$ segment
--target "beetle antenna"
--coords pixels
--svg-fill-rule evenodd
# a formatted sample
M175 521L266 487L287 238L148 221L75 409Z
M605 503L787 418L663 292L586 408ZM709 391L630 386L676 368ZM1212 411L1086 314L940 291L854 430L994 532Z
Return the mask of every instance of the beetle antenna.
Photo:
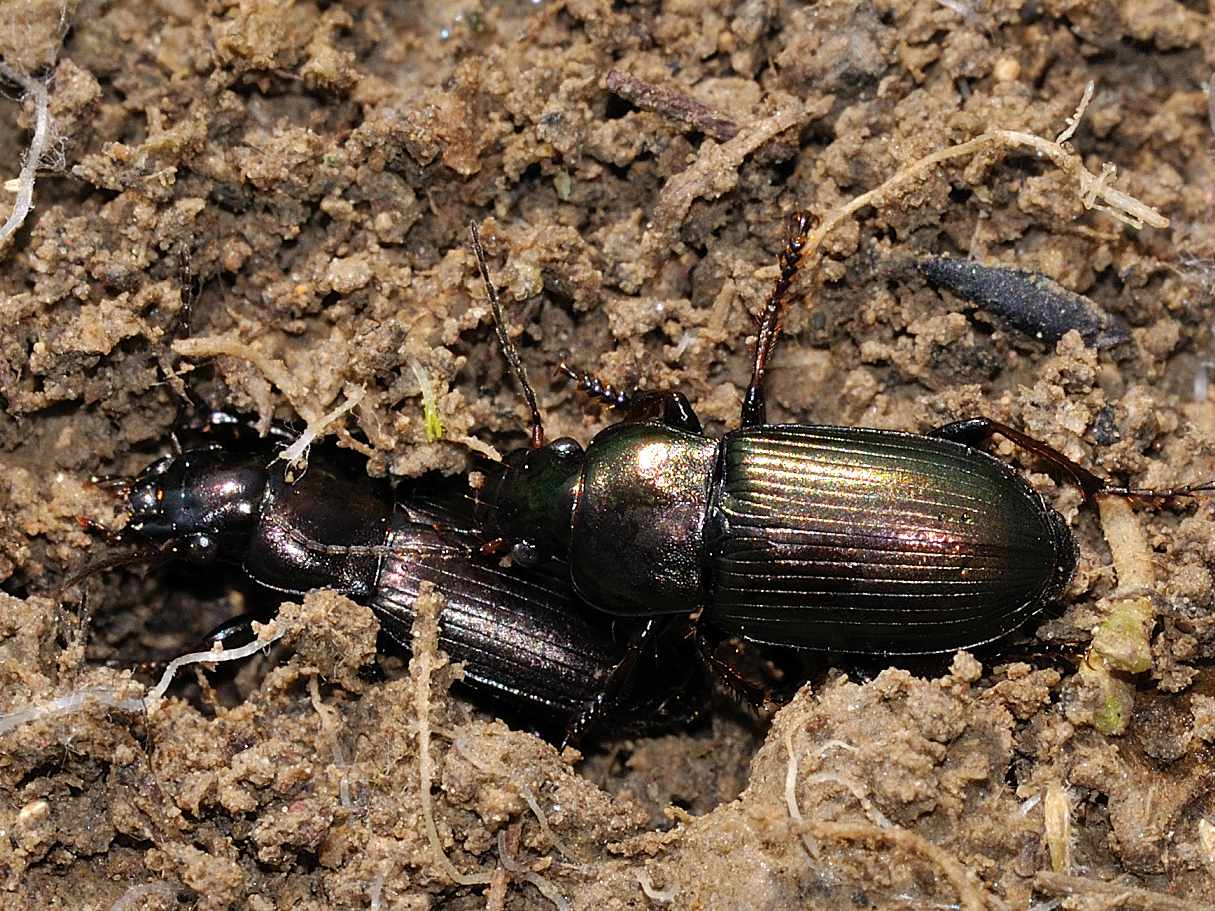
M758 326L753 373L742 404L741 427L752 427L766 424L766 409L763 385L767 362L773 351L781 330L781 321L789 289L799 270L806 247L807 234L811 223L810 213L800 212L794 216L786 243L779 260L780 274L768 300Z
M530 413L531 446L538 449L544 445L544 434L542 418L534 391L529 382L517 349L510 339L506 327L498 292L491 279L485 253L476 224L470 222L469 227L472 247L492 310L496 333L504 356L521 390Z

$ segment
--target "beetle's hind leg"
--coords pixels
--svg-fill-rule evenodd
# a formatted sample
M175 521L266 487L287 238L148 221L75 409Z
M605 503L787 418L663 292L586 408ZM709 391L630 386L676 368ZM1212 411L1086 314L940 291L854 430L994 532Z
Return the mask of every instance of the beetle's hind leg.
M1107 495L1148 499L1168 499L1192 496L1197 494L1215 491L1215 481L1161 489L1135 488L1112 485L1105 479L1083 467L1052 447L1000 422L984 417L977 417L957 421L932 430L926 435L950 440L970 446L977 446L992 436L1000 435L1041 458L1063 472L1072 479L1088 498L1100 495Z

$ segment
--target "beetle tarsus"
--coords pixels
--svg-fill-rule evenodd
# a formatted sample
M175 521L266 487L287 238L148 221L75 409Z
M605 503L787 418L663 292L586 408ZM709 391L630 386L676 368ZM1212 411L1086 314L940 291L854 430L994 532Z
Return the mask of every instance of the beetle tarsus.
M558 364L557 369L567 377L575 382L579 390L601 401L614 408L621 409L628 408L632 399L632 395L611 385L592 373L572 367L566 360L562 359Z
M767 362L773 352L781 330L781 321L789 290L801 266L811 219L810 213L800 212L794 216L784 248L780 256L780 274L768 300L758 326L752 377L743 399L741 422L743 428L759 426L766 423L766 406L763 386Z

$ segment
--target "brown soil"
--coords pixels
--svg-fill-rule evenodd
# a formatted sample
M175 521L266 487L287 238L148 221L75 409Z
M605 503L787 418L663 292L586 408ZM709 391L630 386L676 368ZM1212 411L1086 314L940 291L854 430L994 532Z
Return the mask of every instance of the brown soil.
M133 473L166 447L184 398L271 418L318 416L365 387L348 421L376 473L463 472L475 463L470 438L502 449L522 442L520 404L495 348L465 237L469 220L481 223L553 435L587 438L610 418L553 376L560 351L618 384L686 391L713 435L734 425L749 370L748 335L771 285L787 215L800 207L821 215L933 150L1000 127L1055 138L1091 78L1098 91L1073 141L1091 171L1116 163L1120 187L1166 214L1171 227L1134 231L1084 207L1069 178L1032 154L989 152L943 165L828 236L825 261L789 314L771 375L770 418L919 430L981 412L1013 424L1106 473L1148 486L1215 476L1215 402L1194 396L1215 300L1215 137L1203 85L1215 69L1215 28L1207 0L914 0L635 4L593 0L338 5L247 0L59 4L12 0L0 26L0 59L26 73L52 67L51 106L63 168L38 178L31 217L0 257L0 712L16 713L80 691L92 699L0 733L0 906L95 908L823 908L1204 908L1215 894L1215 535L1209 502L1139 510L1158 564L1152 672L1135 677L1136 710L1123 737L1097 733L1074 668L1116 582L1094 511L1020 452L1000 446L1071 521L1083 553L1064 611L1001 649L925 667L880 670L835 661L766 727L725 703L694 732L599 744L581 759L446 693L447 670L429 680L433 814L446 854L462 874L487 873L488 885L455 885L429 844L420 794L418 700L427 682L389 658L377 683L355 673L375 644L371 614L339 598L311 595L286 640L220 690L178 688L154 715L104 706L142 693L122 664L180 654L249 595L188 573L109 572L59 594L64 578L104 547L75 518L114 519L114 504L86 481L95 472ZM1132 341L1099 355L1070 334L1052 350L896 266L902 256L949 253L1041 272L1131 325ZM0 102L3 179L15 176L34 121L32 103ZM284 377L239 357L181 357L173 340L222 336L282 362ZM445 438L428 444L413 358L436 385Z

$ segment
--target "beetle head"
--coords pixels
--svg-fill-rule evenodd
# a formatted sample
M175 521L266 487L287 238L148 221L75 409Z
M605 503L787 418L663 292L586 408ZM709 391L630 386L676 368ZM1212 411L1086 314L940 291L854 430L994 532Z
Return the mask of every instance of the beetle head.
M560 438L545 446L512 451L505 458L500 471L487 480L479 508L480 517L512 542L512 555L523 565L532 565L550 557L564 557L567 553L572 516L581 486L581 471L584 454L582 447L571 438Z
M227 548L240 546L255 521L265 487L266 473L264 468L246 457L235 455L217 446L192 450L156 461L143 470L130 485L127 500L129 515L127 529L149 541L169 545L177 556L199 563L207 563L223 556Z

